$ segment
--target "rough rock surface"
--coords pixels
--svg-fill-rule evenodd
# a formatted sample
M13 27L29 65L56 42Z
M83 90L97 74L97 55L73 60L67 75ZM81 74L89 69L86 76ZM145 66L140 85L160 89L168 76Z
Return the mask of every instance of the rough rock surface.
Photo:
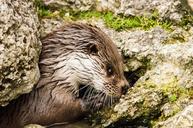
M186 6L183 5L188 3L184 2L182 4L181 0L43 0L46 6L47 5L48 5L53 8L59 7L65 9L63 10L83 11L91 10L95 9L100 11L104 11L107 10L112 11L116 14L123 14L126 16L148 16L152 15L152 13L156 11L159 15L160 19L168 19L176 21L181 21L184 15L184 10L188 10Z
M39 22L32 2L28 0L1 0L0 3L0 105L5 105L11 100L15 98L21 94L29 92L37 81L38 81L39 77L38 61L38 57L40 52L40 44L38 30Z
M130 70L134 70L139 67L148 61L144 62L142 61L145 59L150 61L148 63L152 65L152 66L162 62L171 62L179 66L183 66L183 68L192 68L191 65L188 67L186 66L192 62L193 50L192 51L193 46L192 42L193 38L191 35L192 35L192 30L188 31L186 31L181 28L174 28L174 31L170 32L164 30L159 27L156 27L148 31L140 30L124 31L118 33L114 31L108 31L108 34L112 34L112 37L122 50L125 56L128 56L128 61L127 66L129 66ZM139 63L137 67L136 63L133 66L132 62L137 62L138 61Z
M43 3L48 6L52 8L56 8L55 9L59 8L63 8L64 10L79 11L86 11L91 10L96 8L96 9L101 11L108 10L113 10L115 11L120 5L120 0L43 0Z
M183 111L179 113L174 116L163 122L161 122L156 126L154 127L157 128L169 128L173 127L178 128L189 128L193 126L193 106L192 104L188 106L183 110Z
M66 22L64 20L60 19L42 19L41 22L41 26L40 33L41 37L43 37L52 32L53 31L54 31L60 28L64 25L65 25Z
M182 16L181 12L179 11L182 9L180 0L137 0L139 1L131 0L122 0L121 3L121 5L117 13L123 13L125 15L135 15L133 16L140 15L151 15L152 11L158 11L158 13L160 16L160 18L168 18L172 20L177 20L177 21L181 20Z
M91 10L94 5L95 5L96 1L94 0L44 0L42 1L46 4L44 5L48 5L53 8L63 8L67 10L78 11L84 11Z

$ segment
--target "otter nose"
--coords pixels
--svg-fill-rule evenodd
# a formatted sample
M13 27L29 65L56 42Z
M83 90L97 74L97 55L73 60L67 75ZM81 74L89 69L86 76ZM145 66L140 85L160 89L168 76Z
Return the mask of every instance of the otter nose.
M129 85L129 84L126 85L121 87L121 92L124 96L126 94L130 86Z

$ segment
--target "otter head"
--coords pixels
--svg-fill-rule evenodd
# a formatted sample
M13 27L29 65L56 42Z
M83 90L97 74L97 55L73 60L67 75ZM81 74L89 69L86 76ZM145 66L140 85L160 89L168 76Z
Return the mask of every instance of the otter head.
M59 30L49 35L42 41L43 43L42 57L41 58L40 64L51 67L41 69L48 73L44 76L51 76L53 81L61 80L59 81L64 87L68 85L70 92L73 92L77 97L82 99L90 103L94 106L106 104L108 100L112 101L113 97L119 97L123 94L125 94L128 87L128 83L124 76L122 59L118 52L116 47L108 36L99 29L95 27L83 24L70 24Z

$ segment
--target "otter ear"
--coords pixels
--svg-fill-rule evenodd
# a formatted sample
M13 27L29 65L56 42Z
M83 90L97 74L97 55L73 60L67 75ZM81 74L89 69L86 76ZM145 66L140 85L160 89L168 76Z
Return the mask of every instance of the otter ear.
M96 55L97 55L98 51L98 46L95 44L91 44L88 46L88 50L89 54Z

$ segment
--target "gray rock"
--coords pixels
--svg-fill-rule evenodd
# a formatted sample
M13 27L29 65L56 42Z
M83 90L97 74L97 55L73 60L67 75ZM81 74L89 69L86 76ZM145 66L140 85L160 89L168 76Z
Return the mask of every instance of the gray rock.
M94 5L95 5L96 1L97 0L44 0L42 1L46 4L44 5L47 5L53 8L62 8L66 10L67 12L67 10L80 11L84 11L91 10Z
M39 25L38 18L36 14L35 9L32 2L28 1L24 1L16 0L15 1L9 0L1 0L0 3L0 61L0 105L5 105L11 100L15 98L21 94L30 92L35 83L38 81L39 77L38 61L38 57L40 52L40 47L41 45L39 40L38 27Z
M49 7L58 9L59 8L63 8L64 10L83 11L93 10L94 9L100 11L104 11L108 10L113 12L116 14L123 14L126 16L151 16L153 12L157 12L157 15L159 15L159 18L163 20L165 19L169 19L178 22L182 21L183 15L184 17L185 11L183 10L188 10L187 7L188 7L186 2L181 3L181 0L43 0L45 5L48 5ZM189 6L191 2L190 0L189 0ZM183 5L185 4L186 6Z
M40 31L41 29L40 33L41 37L43 37L52 32L60 28L66 24L64 20L60 19L42 19L41 22L41 27Z
M125 54L125 56L127 56L131 59L128 59L127 66L132 70L136 69L137 68L133 68L132 63L133 61L137 61L141 63L138 67L138 68L142 65L146 66L148 62L149 64L149 68L156 66L161 63L166 63L170 64L171 63L179 67L182 72L177 72L175 73L180 80L179 81L180 83L189 88L192 87L193 83L192 79L193 79L192 75L189 75L192 73L193 69L192 63L193 53L193 43L192 45L193 36L191 36L192 31L188 32L183 30L184 29L177 28L172 32L168 32L160 28L154 28L153 30L147 31L138 30L130 32L121 32L117 35L115 35L111 37L116 37L115 41L117 42L119 41L120 46L122 50ZM182 42L175 37L173 36L175 35L178 37L182 35L183 35L184 41ZM176 68L171 68L172 71ZM144 59L145 59L150 61L144 61ZM158 76L157 79L161 79ZM121 43L120 41L121 38ZM172 39L172 44L171 42Z
M180 21L183 16L182 16L183 14L179 11L182 9L182 5L180 1L181 0L136 0L138 1L132 0L121 0L121 5L118 10L117 8L117 13L123 13L125 15L132 15L137 16L144 15L148 16L152 15L153 10L154 11L157 11L161 18L168 18L172 20Z
M95 8L97 9L95 10L101 11L105 11L110 10L108 11L116 12L116 10L120 7L121 1L122 0L98 0Z
M158 123L154 128L191 128L193 125L193 106L192 104L188 106L185 109L174 116L170 118L163 122Z
M61 9L62 7L65 11L69 10L74 11L86 11L95 9L99 11L104 11L109 10L114 12L120 7L121 1L122 0L43 0L43 3L48 6L52 8L58 9L59 8Z

